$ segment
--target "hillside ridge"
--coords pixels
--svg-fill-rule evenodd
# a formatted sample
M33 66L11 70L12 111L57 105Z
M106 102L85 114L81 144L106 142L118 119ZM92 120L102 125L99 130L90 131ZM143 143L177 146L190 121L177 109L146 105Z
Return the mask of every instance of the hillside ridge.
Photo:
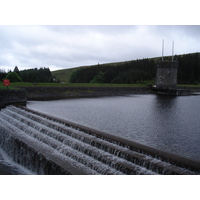
M129 63L134 61L147 59L152 60L155 62L156 62L162 59L161 55L160 57L145 58L137 59L133 60L123 61L116 62L106 63L91 65L87 65L75 67L71 68L63 69L52 71L51 72L54 78L61 80L60 81L60 82L69 83L70 81L70 76L76 71L80 69L96 67L102 67L106 65L107 66L113 66L113 67L118 65L123 64ZM191 55L199 54L200 57L200 53L199 52L195 52L193 53L189 53L185 54L175 55L174 57L180 56L180 57L184 56ZM171 56L164 56L164 60L167 59L167 60L171 59Z

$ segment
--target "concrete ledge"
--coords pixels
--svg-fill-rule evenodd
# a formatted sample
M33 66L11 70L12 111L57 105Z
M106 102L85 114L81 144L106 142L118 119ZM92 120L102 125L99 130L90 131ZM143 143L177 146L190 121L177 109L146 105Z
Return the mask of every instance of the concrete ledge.
M19 90L15 89L17 90L0 90L0 109L8 105L16 104L23 105L25 106L27 102L26 91L25 89L17 89Z
M175 96L190 96L191 94L190 90L188 89L160 89L160 88L158 89L154 88L154 91L156 91L156 94L164 95Z
M63 99L72 98L89 97L110 96L115 96L133 94L148 94L152 93L150 87L67 87L63 86L63 87L58 86L54 87L39 87L35 86L33 87L22 87L27 90L26 91L27 96L28 100L52 100Z

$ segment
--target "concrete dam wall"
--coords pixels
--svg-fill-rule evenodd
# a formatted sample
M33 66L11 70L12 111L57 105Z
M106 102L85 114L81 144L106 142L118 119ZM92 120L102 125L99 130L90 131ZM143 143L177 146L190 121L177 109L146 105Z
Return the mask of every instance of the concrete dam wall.
M6 90L0 90L0 109L8 105L15 104L22 105L26 105L27 100L26 91L25 89L12 90L8 90L4 89Z
M81 175L94 174L133 175L138 174L142 175L167 174L200 174L200 163L165 152L115 136L61 119L54 117L19 106L8 106L0 111L0 145L14 161L27 168L37 174L68 174Z
M53 100L62 99L73 98L88 97L109 96L127 95L130 94L147 94L152 93L150 87L71 87L73 86L68 87L64 86L48 87L39 87L36 86L32 87L21 87L26 90L27 99L30 100Z

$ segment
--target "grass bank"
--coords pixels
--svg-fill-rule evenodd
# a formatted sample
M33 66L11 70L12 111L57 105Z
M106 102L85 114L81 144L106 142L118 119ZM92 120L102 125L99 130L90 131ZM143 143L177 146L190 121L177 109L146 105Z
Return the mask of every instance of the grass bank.
M17 90L18 88L12 86L8 86L8 89L11 90ZM7 90L7 87L2 85L0 85L0 90Z
M193 87L200 88L200 85L186 85L182 84L184 85L180 84L182 85L178 85L178 87L190 87L195 88Z
M109 84L91 83L38 83L22 82L18 82L10 83L12 84L8 87L10 90L17 89L17 87L112 87L146 87L150 85L153 85L154 83L150 81L146 81L146 82L135 84ZM200 88L200 85L192 85L180 84L182 85L178 85L178 87L193 87ZM7 87L2 84L0 85L0 89L7 89Z
M34 83L18 82L14 82L16 83L11 83L12 85L12 87L143 87L148 86L149 82L148 83L138 84L108 84L92 83Z

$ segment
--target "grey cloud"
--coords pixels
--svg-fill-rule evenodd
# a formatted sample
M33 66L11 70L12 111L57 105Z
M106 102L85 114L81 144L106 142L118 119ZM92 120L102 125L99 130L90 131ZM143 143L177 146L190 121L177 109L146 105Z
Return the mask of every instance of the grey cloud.
M165 55L171 54L171 42L175 40L175 54L199 51L198 43L200 26L158 26L152 25L143 26L121 25L114 26L106 25L94 25L88 26L78 25L62 26L57 25L55 26L0 26L0 37L1 41L0 54L0 66L6 66L11 69L16 65L21 69L37 67L48 67L52 70L64 68L76 67L86 65L93 65L99 63L114 62L144 58L160 56L161 52L162 39L165 39Z

